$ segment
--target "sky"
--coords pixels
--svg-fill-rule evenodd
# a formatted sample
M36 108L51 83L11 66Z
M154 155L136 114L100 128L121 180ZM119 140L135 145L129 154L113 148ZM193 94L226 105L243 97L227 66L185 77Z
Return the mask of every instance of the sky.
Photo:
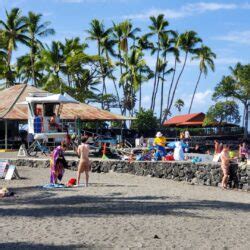
M220 82L222 76L230 73L228 66L234 66L238 61L244 64L249 63L250 55L250 1L238 0L211 1L171 0L58 0L0 0L0 19L5 20L5 10L9 10L14 7L19 7L24 15L31 11L43 14L45 21L50 21L52 26L56 31L56 35L45 38L43 41L49 44L52 40L62 40L78 36L82 38L86 37L86 31L89 27L91 20L95 18L103 21L106 27L111 26L113 21L118 22L128 19L132 20L134 26L140 27L143 33L148 32L148 25L150 25L149 17L153 15L164 14L170 24L169 28L176 30L180 33L189 30L195 30L203 40L204 44L210 47L217 56L215 63L215 72L209 72L206 78L202 76L194 101L192 112L206 112L210 106L214 104L211 98L215 85ZM198 62L189 60L186 69L181 79L176 98L180 98L184 100L185 106L181 113L183 114L187 112L195 84L197 80L199 71ZM152 90L152 81L143 84L142 95L142 102L144 107L149 107L150 103L150 94ZM146 53L146 60L149 66L153 67L155 62L155 58ZM19 50L14 52L14 57L18 57L24 53L26 49L20 45ZM90 42L90 46L87 52L96 54L96 47L94 42ZM110 92L114 91L110 82L108 88ZM159 110L159 105L160 101L158 98L156 112ZM173 110L173 114L179 114L177 110ZM169 57L170 65L173 60Z

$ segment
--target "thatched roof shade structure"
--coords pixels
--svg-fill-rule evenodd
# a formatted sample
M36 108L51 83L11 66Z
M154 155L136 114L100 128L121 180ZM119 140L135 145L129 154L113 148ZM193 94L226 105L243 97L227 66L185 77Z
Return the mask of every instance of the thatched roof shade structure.
M5 149L7 149L8 132L8 121L28 121L28 109L27 105L23 105L19 103L26 101L24 100L28 97L30 93L45 93L46 91L42 90L26 84L19 84L5 89L0 92L0 123L4 121L5 141ZM134 118L127 117L120 115L115 114L108 111L97 108L86 104L80 103L68 103L63 105L61 113L60 118L64 120L74 120L79 117L83 121L120 121L131 120Z
M28 120L28 110L26 105L17 104L26 100L24 99L31 93L37 93L42 92L42 93L46 92L46 91L24 84L20 84L0 91L0 120ZM70 103L68 104L63 104L61 115L61 119L69 120L73 120L79 118L84 121L116 121L129 120L134 118L125 117L125 116L115 114L108 111L97 108L86 104L80 103L74 104L76 103Z

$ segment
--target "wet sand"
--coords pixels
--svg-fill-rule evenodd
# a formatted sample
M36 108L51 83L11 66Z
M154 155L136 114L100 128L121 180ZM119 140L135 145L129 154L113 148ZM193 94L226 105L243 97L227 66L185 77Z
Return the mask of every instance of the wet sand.
M250 194L242 191L234 191L230 190L224 191L219 188L203 186L193 186L183 182L175 182L169 180L115 173L101 174L91 173L89 188L82 187L63 189L44 189L40 187L49 182L49 169L37 169L19 166L18 171L24 179L8 181L0 180L0 187L6 186L16 193L15 197L0 199L0 249L108 249L136 249L140 248L147 249L250 249L249 235L250 215ZM76 176L76 172L67 170L64 177L65 182Z

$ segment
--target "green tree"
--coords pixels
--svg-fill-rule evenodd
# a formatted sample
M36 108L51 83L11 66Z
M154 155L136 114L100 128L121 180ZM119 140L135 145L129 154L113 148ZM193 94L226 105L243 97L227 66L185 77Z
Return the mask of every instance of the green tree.
M230 123L238 124L240 121L239 108L235 101L226 101L224 102L218 102L214 105L210 107L206 115L205 119L203 123L204 126L211 125L217 123L221 126L223 122Z
M174 105L175 107L178 111L178 112L182 112L181 111L185 104L183 100L181 99L177 99L179 100L176 100Z
M238 63L234 68L230 67L231 73L231 74L227 76L223 76L223 77L220 83L219 82L215 88L215 91L213 95L213 100L217 100L221 98L233 98L238 100L243 104L244 110L244 136L246 139L248 132L247 133L248 125L248 111L247 113L249 103L250 91L250 64L244 65Z
M13 8L10 12L6 11L6 21L0 20L0 28L4 34L5 39L6 43L7 55L7 68L8 72L6 75L6 85L8 86L14 83L14 78L12 74L11 66L11 62L12 54L13 50L17 49L17 43L21 43L25 45L29 46L29 38L27 35L27 24L25 23L25 19L26 18L21 15L21 10L18 8Z
M53 41L51 45L51 47L48 47L42 51L42 60L45 66L45 69L48 73L44 88L49 91L58 93L62 93L62 91L64 83L63 79L59 76L62 71L63 67L65 67L65 60L63 52L63 45L62 43L57 41Z
M105 78L106 78L106 74L104 66L104 62L101 57L101 52L102 40L108 37L111 32L111 29L109 29L105 30L104 24L98 20L97 19L93 19L90 24L90 29L86 31L89 35L87 39L92 40L97 42L98 54L99 58L100 57L99 61L101 72L103 85L102 90L102 95L107 94ZM104 108L104 102L102 102L102 108Z
M192 97L188 113L190 114L192 108L193 102L197 89L202 73L206 76L208 72L208 68L210 68L213 72L215 68L213 59L217 58L216 57L216 54L212 52L210 48L206 46L202 45L201 48L197 49L195 53L196 55L191 59L198 59L200 60L199 67L199 74Z
M121 82L125 85L124 88L125 91L124 94L123 104L126 109L129 110L131 115L133 115L133 110L135 106L136 100L136 92L139 90L142 83L143 82L147 80L151 77L151 72L144 59L143 58L143 54L140 49L135 49L133 50L132 50L131 54L125 56L125 60L124 64L126 65L126 70L121 77Z
M28 35L29 39L28 42L30 49L30 56L32 75L33 83L36 87L37 85L36 80L35 63L36 57L38 53L38 52L42 47L43 49L43 44L39 38L46 37L46 36L55 34L55 33L54 29L50 28L48 28L50 24L50 22L46 22L42 23L41 18L42 20L42 14L38 14L31 12L29 12L27 17L25 17L25 21L27 28Z
M169 31L165 29L169 26L169 25L168 21L165 19L163 14L161 14L156 17L152 16L151 17L150 16L151 24L149 27L150 31L147 35L147 37L150 37L155 35L156 37L157 43L156 41L156 46L153 47L152 52L153 53L157 52L156 59L155 68L155 72L153 88L151 100L151 109L154 110L154 100L156 95L157 85L157 79L158 73L157 68L158 70L159 60L160 56L161 48L160 40L163 34L167 34Z
M158 125L158 121L156 116L154 116L154 114L152 110L144 110L143 108L137 113L136 114L136 120L134 120L132 121L131 128L143 133L149 130L153 130L157 129Z
M129 71L127 63L128 62L129 52L129 40L132 40L134 44L136 40L136 33L140 31L140 29L138 28L134 28L130 20L126 20L118 24L113 23L113 34L115 43L117 43L118 51L119 62L118 64L120 67L120 85L122 88L124 97L122 103L124 104L123 107L123 114L126 114L127 107L131 107L131 105L135 100L135 96L133 95L128 96L128 90L130 87L128 82L128 78L125 79L124 76Z

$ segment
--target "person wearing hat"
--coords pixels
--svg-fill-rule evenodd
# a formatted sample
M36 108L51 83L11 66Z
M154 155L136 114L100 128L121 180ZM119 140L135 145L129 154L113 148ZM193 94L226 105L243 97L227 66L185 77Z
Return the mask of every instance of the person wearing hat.
M161 151L163 157L164 156L166 155L166 151L165 147L166 143L166 139L161 132L157 132L156 136L154 140L153 144L157 149Z

